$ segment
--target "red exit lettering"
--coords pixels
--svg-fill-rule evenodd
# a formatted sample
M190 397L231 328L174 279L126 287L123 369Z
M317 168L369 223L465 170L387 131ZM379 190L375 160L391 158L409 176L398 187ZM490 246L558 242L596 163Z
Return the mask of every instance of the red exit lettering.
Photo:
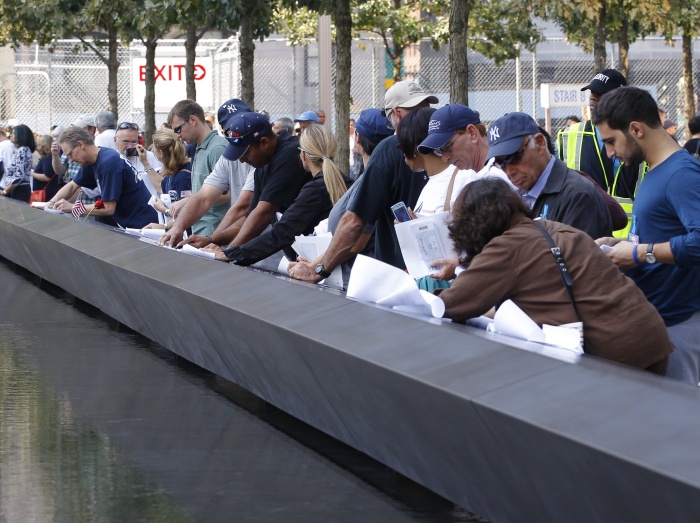
M155 80L170 81L183 81L185 78L185 65L164 65L162 66L154 65L154 74ZM195 64L194 69L194 81L203 80L206 76L206 71L205 67L199 64ZM139 81L145 82L146 74L146 66L142 64L139 68Z

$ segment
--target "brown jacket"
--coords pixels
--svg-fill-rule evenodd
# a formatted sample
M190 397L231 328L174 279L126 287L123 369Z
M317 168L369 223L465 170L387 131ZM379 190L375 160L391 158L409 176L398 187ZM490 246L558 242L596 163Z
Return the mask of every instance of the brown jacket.
M587 234L564 224L542 220L542 224L560 247L566 264L574 280L573 293L584 327L585 351L593 355L662 374L665 372L666 360L673 348L662 319L633 281L622 274ZM509 298L538 324L558 325L577 321L575 313L567 294L557 265L544 235L529 218L522 216L502 235L492 239L472 261L470 266L456 278L451 288L443 290L440 295L446 306L446 316L460 322L482 314Z

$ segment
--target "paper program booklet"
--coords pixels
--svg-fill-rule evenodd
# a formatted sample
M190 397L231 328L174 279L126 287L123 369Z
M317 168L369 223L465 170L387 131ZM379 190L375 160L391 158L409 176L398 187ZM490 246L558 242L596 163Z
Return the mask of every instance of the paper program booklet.
M449 237L448 224L452 213L444 212L439 214L422 217L417 219L395 224L395 229L405 263L409 274L414 278L420 278L435 272L436 268L431 268L431 262L438 259L449 258L459 258Z

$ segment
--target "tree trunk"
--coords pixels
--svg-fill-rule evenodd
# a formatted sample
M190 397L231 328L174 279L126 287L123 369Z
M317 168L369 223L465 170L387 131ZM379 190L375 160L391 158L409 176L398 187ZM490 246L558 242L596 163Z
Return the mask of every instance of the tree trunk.
M688 27L684 27L682 33L683 75L684 79L685 101L685 114L687 122L696 115L695 99L693 77L693 68L692 41L693 33ZM687 126L685 132L687 138L691 138Z
M392 62L393 72L393 78L394 82L400 82L403 78L401 73L401 69L403 53L403 48L396 47L396 44L392 43L392 53L390 56Z
M118 91L118 75L120 64L118 57L118 33L115 26L110 26L108 29L108 99L109 110L114 114L116 120L118 121L119 108Z
M350 0L336 0L336 74L335 97L336 125L336 136L338 140L338 152L336 160L337 164L346 175L349 171L349 120L350 116L351 58L352 24L350 5Z
M145 84L146 92L144 100L145 124L144 133L145 131L145 141L147 148L152 142L152 135L155 130L155 77L154 72L155 60L155 56L157 44L157 39L149 39L145 42L146 52L146 57Z
M468 31L469 5L469 0L452 0L449 23L450 41L449 55L450 67L450 103L468 105L468 49L467 45Z
M618 37L619 61L618 69L626 79L629 75L629 20L625 17L621 22L621 26L619 30Z
M192 100L196 101L196 88L194 78L194 69L196 54L196 47L199 40L197 33L197 29L193 24L189 24L187 28L185 45L186 55L185 76L186 74L186 98Z
M598 13L594 36L594 62L595 72L600 72L606 68L607 61L606 50L607 32L606 28L607 20L607 5L603 2Z
M254 83L254 54L255 46L253 36L253 16L252 13L243 17L239 37L240 59L241 87L241 98L250 108L254 110L254 98L255 94Z

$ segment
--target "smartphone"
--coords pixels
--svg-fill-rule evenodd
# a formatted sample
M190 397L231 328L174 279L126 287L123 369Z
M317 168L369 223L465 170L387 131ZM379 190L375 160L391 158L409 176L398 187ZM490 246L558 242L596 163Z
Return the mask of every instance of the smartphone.
M133 157L138 156L138 152L135 146L132 148L126 148L125 151L124 155L127 157Z
M398 222L404 222L409 221L412 219L404 202L403 201L396 204L392 205L391 209L395 217Z

